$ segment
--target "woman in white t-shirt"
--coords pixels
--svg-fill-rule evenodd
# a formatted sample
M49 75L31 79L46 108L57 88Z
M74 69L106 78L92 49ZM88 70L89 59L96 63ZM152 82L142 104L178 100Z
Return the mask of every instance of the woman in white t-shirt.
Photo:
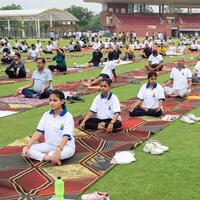
M131 106L130 111L130 116L145 116L143 115L158 117L162 115L163 114L162 105L164 98L165 100L164 90L162 86L156 82L157 78L157 73L152 71L148 73L148 83L145 84L141 87L137 96L138 100Z
M100 83L101 94L97 95L92 104L89 112L84 119L80 120L79 123L79 128L82 130L86 129L99 130L105 130L107 133L111 133L120 129L121 129L122 125L121 121L119 119L120 111L121 113L120 105L119 101L116 95L112 94L110 90L111 88L111 80L109 79L102 79Z
M75 152L75 140L73 136L74 122L72 115L68 112L65 106L65 95L61 91L55 90L52 91L49 99L49 103L51 107L51 110L46 112L42 117L37 127L36 131L28 142L24 147L22 152L24 157L28 157L35 160L42 161L49 161L56 165L61 165L61 160L67 159L73 156ZM44 142L40 143L36 143L43 135L44 137Z

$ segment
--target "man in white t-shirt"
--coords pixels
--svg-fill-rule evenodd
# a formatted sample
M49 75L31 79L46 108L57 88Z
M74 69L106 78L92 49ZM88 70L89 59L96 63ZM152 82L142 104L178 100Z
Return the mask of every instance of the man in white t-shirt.
M149 61L149 65L145 66L145 68L149 71L161 71L163 67L163 59L162 55L158 54L157 50L155 48L152 52L152 56L151 54L148 60Z
M38 39L35 45L36 47L36 48L39 52L42 51L42 45L40 41Z
M53 50L54 48L51 41L49 41L47 45L45 50L42 51L46 54L53 54Z
M183 54L185 53L186 47L182 42L178 47L178 53Z
M199 56L199 60L196 64L194 68L192 82L195 83L200 83L200 58Z
M114 60L114 53L112 51L108 53L108 61L105 65L102 71L101 70L101 74L95 79L90 80L86 82L83 82L83 85L90 87L96 85L98 85L101 81L101 80L105 78L108 79L113 80L114 77L116 83L117 77L115 72L116 64Z
M192 81L192 71L184 66L185 63L184 58L180 58L177 62L177 66L175 67L171 70L170 79L163 85L165 93L168 97L184 97L188 95L191 91Z
M198 47L195 41L195 39L190 46L189 50L192 51L197 51L198 49Z
M28 52L28 60L32 60L35 61L39 56L39 52L36 48L35 44L33 44L32 43L31 48Z

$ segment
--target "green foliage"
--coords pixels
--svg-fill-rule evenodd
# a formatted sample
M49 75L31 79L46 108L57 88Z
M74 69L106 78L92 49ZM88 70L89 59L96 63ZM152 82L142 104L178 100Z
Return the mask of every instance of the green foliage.
M95 31L97 31L101 29L101 25L100 16L101 15L97 14L93 16L89 22L88 27L87 25L88 30Z
M100 20L100 16L98 14L96 15L91 11L90 11L86 8L85 8L78 6L72 5L72 6L66 9L64 9L76 17L79 21L78 23L77 21L77 26L78 30L82 31L93 30L99 30L101 27Z
M13 3L13 4L1 7L0 10L22 10L22 7L19 5Z

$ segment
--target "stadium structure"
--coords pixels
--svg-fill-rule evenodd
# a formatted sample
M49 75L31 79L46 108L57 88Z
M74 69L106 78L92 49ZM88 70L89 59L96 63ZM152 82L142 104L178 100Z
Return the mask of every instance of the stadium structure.
M200 34L200 0L142 0L144 1L138 0L85 0L85 2L98 3L102 4L101 20L104 28L108 29L113 32L120 33L118 32L136 31L138 36L144 36L146 32L152 33L153 32L166 32L168 35L177 36L182 33Z

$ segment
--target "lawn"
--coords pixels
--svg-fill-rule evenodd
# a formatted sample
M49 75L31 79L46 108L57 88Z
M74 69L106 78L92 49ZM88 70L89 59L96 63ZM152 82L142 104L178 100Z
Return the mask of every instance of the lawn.
M154 135L152 138L157 139L170 148L170 151L160 156L154 156L142 152L143 144L136 149L136 162L128 165L117 166L105 176L87 190L87 192L100 191L105 191L109 192L111 199L118 200L162 200L200 200L200 164L200 152L199 143L200 139L199 128L199 124L191 125L184 124L178 120L162 131ZM28 111L4 118L1 118L0 123L0 132L1 138L0 143L0 147L9 144L17 139L21 139L33 133L42 114L50 108L47 105L39 108L33 109ZM96 69L86 72L82 72L54 77L54 85L68 81L76 81L98 75L101 69ZM137 93L141 85L135 85L129 84L124 86L112 89L112 91L119 97L120 101L124 101L137 95ZM85 101L84 103L67 105L70 112L75 116L86 113L88 110L92 101L96 94L92 94L84 97ZM14 94L16 89L20 86L25 84L25 82L0 86L0 96ZM118 74L135 69L143 68L146 61L140 61L142 62L121 66L116 69ZM166 74L158 77L158 82L160 83L164 82L170 75ZM178 58L167 58L165 62L175 61ZM200 116L200 109L198 109L193 112ZM184 57L188 58L195 57L192 55L187 55ZM30 68L34 68L34 64L30 64ZM76 58L76 60L80 61L81 57L80 58Z

